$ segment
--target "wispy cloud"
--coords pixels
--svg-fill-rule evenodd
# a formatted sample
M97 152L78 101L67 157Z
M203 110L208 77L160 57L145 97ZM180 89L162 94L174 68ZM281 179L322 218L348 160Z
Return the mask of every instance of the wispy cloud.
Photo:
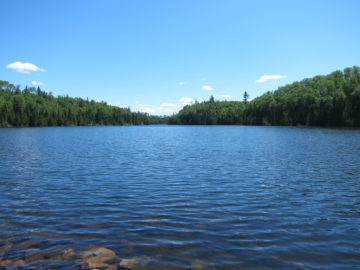
M163 103L160 105L154 105L138 103L136 111L143 113L156 114L160 114L158 115L165 114L169 115L175 112L180 105L179 104L167 103Z
M201 88L206 91L211 91L215 89L210 85L205 85Z
M155 109L150 107L145 107L143 108L138 110L139 112L146 113L154 113L155 111Z
M139 107L152 107L152 105L144 104L139 103L139 104L136 105Z
M199 80L203 81L206 81L207 79L204 77Z
M179 100L182 105L191 105L189 104L193 103L193 99L188 97L184 97Z
M42 68L40 68L35 65L31 63L23 63L19 61L18 61L7 65L6 68L15 70L16 71L22 73L28 74L31 72L42 71L46 71Z
M163 114L169 114L167 115L174 113L177 106L178 108L179 106L179 105L171 103L163 103L157 108L157 112Z
M286 78L288 77L284 75L263 75L257 80L255 81L258 83L260 83L265 82L269 80L276 80Z
M232 98L232 96L230 95L224 94L222 95L217 95L217 97L226 98Z
M32 81L31 84L33 85L42 86L45 84L42 82Z
M186 84L186 82L179 82L179 86L180 85L182 86Z
M164 103L159 106L164 107L177 107L177 105L175 104L168 103Z
M161 107L161 105L158 109L159 112L162 113L172 113L175 111L171 108L165 107Z
M136 111L143 113L154 113L156 111L153 105L138 103L137 105L137 109Z

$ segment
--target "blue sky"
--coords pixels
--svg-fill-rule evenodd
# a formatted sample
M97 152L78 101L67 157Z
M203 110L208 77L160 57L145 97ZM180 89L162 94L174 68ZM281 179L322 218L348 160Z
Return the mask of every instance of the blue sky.
M42 89L56 95L66 95L104 101L117 106L124 106L154 114L170 114L177 111L185 104L195 100L208 100L211 95L220 100L240 100L245 90L253 98L278 87L298 80L360 64L360 22L359 18L360 0L319 0L315 1L299 0L248 1L234 0L204 0L142 1L138 0L60 1L1 0L0 4L1 18L0 28L2 35L0 46L0 78L22 86L40 84Z

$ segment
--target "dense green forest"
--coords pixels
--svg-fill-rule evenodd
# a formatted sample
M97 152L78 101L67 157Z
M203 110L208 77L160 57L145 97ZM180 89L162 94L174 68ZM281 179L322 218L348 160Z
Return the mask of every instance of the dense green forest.
M276 91L270 91L248 102L249 95L245 92L243 101L216 101L212 96L209 101L199 102L184 107L176 114L169 117L163 116L151 116L145 113L131 112L129 108L121 108L109 105L105 102L98 102L64 96L55 97L50 93L46 93L39 88L27 87L21 90L20 86L16 86L6 81L0 81L0 127L41 126L114 125L170 124L201 125L294 125L321 126L345 126L360 127L360 68L356 66L352 68L347 68L343 71L336 71L326 76L316 76L278 88Z
M274 91L270 91L255 99L249 102L247 93L245 92L243 101L215 101L213 97L208 101L186 106L176 114L169 118L169 124L202 125L231 125L235 124L244 125L296 125L319 126L347 126L360 127L360 68L356 66L352 68L347 68L343 71L336 71L326 76L317 76L310 78L281 87Z
M121 108L109 105L105 102L98 102L86 100L79 98L71 98L67 96L62 96L54 97L51 93L47 93L38 88L26 87L21 91L20 86L16 86L6 81L0 81L0 127L53 126L108 125L136 125L149 124L149 116L143 113L131 112L129 108Z

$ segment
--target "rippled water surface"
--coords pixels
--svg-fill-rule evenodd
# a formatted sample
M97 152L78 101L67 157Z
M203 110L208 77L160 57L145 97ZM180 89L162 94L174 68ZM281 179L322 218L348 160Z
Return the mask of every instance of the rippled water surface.
M252 268L271 269L342 269L358 267L360 263L360 130L319 129L278 127L206 126L201 127L167 126L139 127L68 127L44 128L0 129L0 261L3 268L17 260L23 267L72 269L81 266L80 256L75 254L90 247L104 247L114 252L118 258L107 264L123 269L244 269ZM71 256L65 256L63 252L71 250Z

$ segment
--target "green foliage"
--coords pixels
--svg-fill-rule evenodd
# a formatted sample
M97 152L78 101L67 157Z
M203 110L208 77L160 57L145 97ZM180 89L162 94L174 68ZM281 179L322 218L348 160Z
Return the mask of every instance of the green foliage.
M248 92L244 92L243 101L216 101L212 95L209 101L201 102L186 106L176 114L169 117L156 116L135 112L131 112L129 108L124 109L109 105L104 102L98 102L64 96L54 97L51 93L47 93L38 88L31 87L21 90L20 86L11 84L5 81L0 81L0 127L23 126L112 125L171 124L200 125L294 125L321 126L351 126L360 127L360 68L356 66L352 68L346 68L343 72L336 71L326 76L317 76L284 86L275 91L266 93L250 102Z
M121 108L109 105L104 102L100 102L90 101L79 98L72 98L65 96L54 97L51 93L46 93L39 88L27 87L22 91L19 87L4 81L0 81L0 127L49 126L66 126L111 125L138 125L149 124L149 115L143 113L131 112L129 108Z
M217 124L222 125L239 124L243 124L243 114L245 107L244 103L240 102L228 101L221 101L223 102L215 101L212 96L209 101L194 104L185 106L178 114L173 116L169 118L169 124L201 125L213 125Z
M356 66L352 68L346 68L343 72L336 71L326 76L317 76L284 86L273 92L268 92L250 102L248 101L249 95L245 90L243 101L214 101L213 98L209 101L186 106L177 114L169 118L169 124L184 124L201 125L224 124L232 125L234 124L257 125L296 125L319 126L360 126L360 68Z
M155 124L162 124L160 125L168 124L169 120L170 117L166 116L149 115L148 118L148 124L152 125Z

